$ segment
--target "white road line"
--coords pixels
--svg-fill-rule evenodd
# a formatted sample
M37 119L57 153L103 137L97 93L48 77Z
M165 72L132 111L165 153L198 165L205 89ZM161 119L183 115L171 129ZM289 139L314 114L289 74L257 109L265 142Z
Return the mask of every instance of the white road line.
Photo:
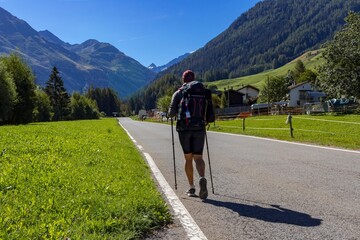
M144 152L143 146L138 145L136 141L127 130L123 126L119 121L119 125L123 128L134 143L138 148L144 155L147 161L149 166L151 169L163 192L174 211L175 215L180 221L186 232L189 239L194 240L208 240L204 234L189 213L170 186L156 165L149 153Z
M302 119L313 120L320 121L331 122L340 123L351 124L355 124L360 125L360 122L355 122L341 121L335 120L321 119L313 118L299 117L295 117L293 118Z
M244 135L228 133L218 132L213 131L209 131L209 132L221 134L234 136L241 137L252 138L256 139L260 139L269 141L285 143L290 144L304 146L315 148L319 148L324 149L338 151L346 152L360 154L360 151L343 149L337 148L328 147L316 145L306 144L295 142L293 142L281 140L266 138L258 137L254 136Z

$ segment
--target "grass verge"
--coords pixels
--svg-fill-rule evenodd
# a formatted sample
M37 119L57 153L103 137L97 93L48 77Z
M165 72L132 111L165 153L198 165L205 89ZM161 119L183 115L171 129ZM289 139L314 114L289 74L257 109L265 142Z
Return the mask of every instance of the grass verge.
M151 176L150 171L135 147L126 134L118 125L114 119L104 119L102 120L42 123L19 126L0 126L0 207L1 211L0 220L0 239L133 239L142 237L154 228L165 225L172 220L166 204L157 190Z

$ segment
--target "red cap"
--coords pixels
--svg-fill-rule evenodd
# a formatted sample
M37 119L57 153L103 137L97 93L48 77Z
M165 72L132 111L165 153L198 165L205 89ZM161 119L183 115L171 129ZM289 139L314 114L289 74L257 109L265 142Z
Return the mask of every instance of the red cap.
M186 70L183 74L182 76L182 80L185 82L189 82L194 81L195 77L195 76L194 72L190 70Z

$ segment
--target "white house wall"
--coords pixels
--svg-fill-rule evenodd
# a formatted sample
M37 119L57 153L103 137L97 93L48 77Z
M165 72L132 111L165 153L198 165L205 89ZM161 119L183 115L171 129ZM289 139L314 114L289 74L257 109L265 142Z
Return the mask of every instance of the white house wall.
M290 96L289 105L290 107L294 107L301 106L301 103L299 106L298 102L300 97L300 91L312 91L312 88L310 84L311 83L307 83L293 88L290 91Z

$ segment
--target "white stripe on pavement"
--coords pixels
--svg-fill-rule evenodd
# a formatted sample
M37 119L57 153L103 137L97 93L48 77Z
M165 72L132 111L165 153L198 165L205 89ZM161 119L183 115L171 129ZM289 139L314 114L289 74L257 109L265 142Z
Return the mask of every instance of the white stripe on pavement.
M273 139L246 135L237 134L221 132L211 131L207 131L210 132L220 134L228 135L233 136L248 138L260 139L270 141L284 143L295 145L305 146L308 147L324 149L336 151L348 152L351 153L360 154L360 151L354 150L343 149L331 147L329 147L317 145L306 144L297 142L293 142L282 140Z
M182 203L177 196L164 177L158 168L150 155L151 154L146 153L141 145L137 144L136 140L130 134L123 126L119 120L119 125L123 128L134 143L137 147L144 155L146 159L148 164L152 171L162 190L164 194L167 198L169 203L173 209L175 215L180 221L188 236L192 240L208 240L204 234L191 216L190 214Z

